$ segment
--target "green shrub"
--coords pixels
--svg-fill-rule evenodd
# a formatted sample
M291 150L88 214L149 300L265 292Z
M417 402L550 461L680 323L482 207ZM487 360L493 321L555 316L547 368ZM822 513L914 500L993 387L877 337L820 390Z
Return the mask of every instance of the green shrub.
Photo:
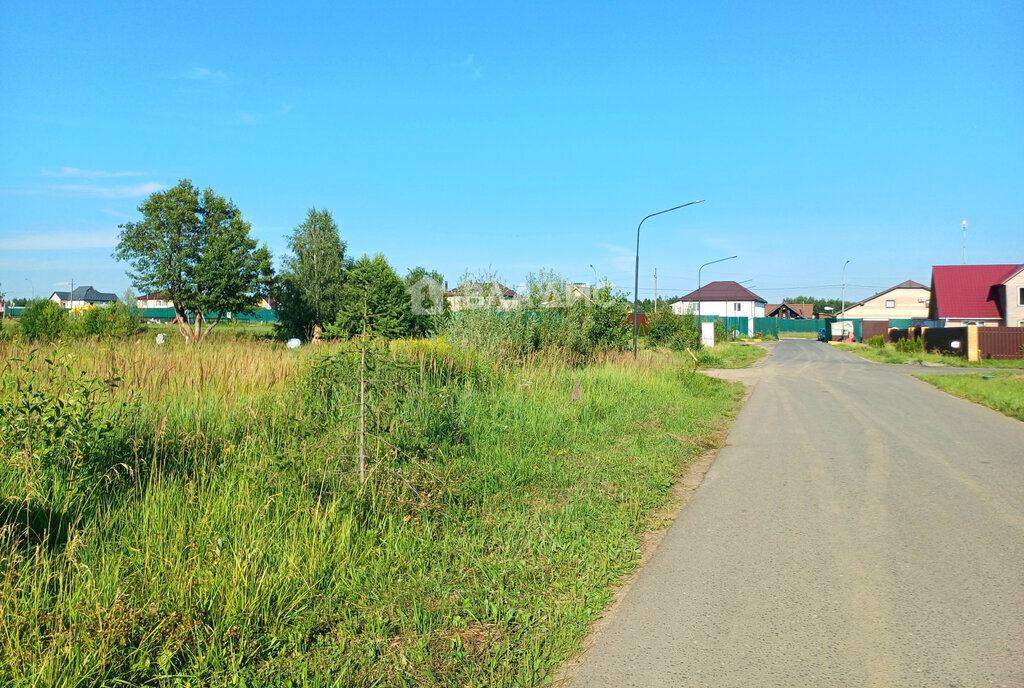
M697 318L693 315L678 315L668 311L663 311L648 318L648 336L651 343L661 346L668 346L674 349L681 350L687 348L697 348L698 338Z
M65 309L55 302L47 300L39 300L24 311L21 318L21 328L24 335L30 338L55 339L64 334L69 325L69 317Z
M924 349L923 342L919 339L901 339L895 343L895 349L901 353L924 353Z
M108 306L89 309L74 322L76 334L96 336L128 336L138 333L141 327L137 313L132 311L139 311L130 307L121 302L116 302Z
M868 339L867 343L870 347L878 349L884 348L885 344L884 337L881 335L874 335Z
M73 370L55 354L46 359L42 372L34 370L33 360L37 354L32 350L23 357L13 359L13 385L23 393L11 396L0 396L0 452L25 468L25 476L35 474L38 487L66 506L95 489L100 478L113 463L109 445L115 431L113 422L103 412L100 401L106 391L120 382L116 379L103 381Z
M592 346L597 348L621 351L631 347L631 329L628 325L628 307L625 298L620 295L612 295L610 287L606 286L594 292L594 305L586 304L587 314L587 338Z

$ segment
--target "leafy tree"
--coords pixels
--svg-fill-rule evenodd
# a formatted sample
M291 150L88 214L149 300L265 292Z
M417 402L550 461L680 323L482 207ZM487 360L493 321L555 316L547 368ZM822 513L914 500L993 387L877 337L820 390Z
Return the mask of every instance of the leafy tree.
M378 254L371 258L365 254L351 265L342 292L342 305L335 322L326 332L331 336L352 337L362 332L365 313L368 330L373 336L389 339L407 336L411 329L411 301L404 282L393 270L382 254Z
M55 339L61 336L71 325L67 311L58 304L47 299L42 299L37 301L23 312L21 318L21 328L24 335L31 338Z
M438 271L429 271L423 267L418 266L409 271L404 280L411 301L410 332L413 336L423 337L433 332L439 325L441 317L450 311L450 306L444 292L444 278Z
M599 349L624 350L631 344L632 327L627 325L629 303L623 294L612 294L610 283L606 282L593 291L592 302L588 302L589 314L588 338L593 346Z
M286 338L294 337L309 338L315 326L325 327L333 322L342 306L342 293L347 267L345 255L346 243L341 240L336 223L329 211L311 208L305 221L295 228L287 241L293 254L284 260L284 270L279 276L275 296L278 303L278 334Z
M137 208L144 215L141 221L122 224L115 258L131 263L132 269L128 273L135 287L145 292L164 292L172 302L182 334L200 341L228 312L247 313L255 309L258 295L267 292L272 277L271 256L266 246L261 247L249 236L250 226L233 202L218 195L209 187L200 192L187 178L171 189L154 193ZM211 316L215 320L206 328L202 327Z
M638 299L637 306L638 312L648 314L653 314L655 310L654 300L651 298ZM669 310L671 307L671 302L676 298L665 298L659 297L657 300L657 312L660 314L662 310ZM630 294L628 298L631 306L632 303L632 295Z

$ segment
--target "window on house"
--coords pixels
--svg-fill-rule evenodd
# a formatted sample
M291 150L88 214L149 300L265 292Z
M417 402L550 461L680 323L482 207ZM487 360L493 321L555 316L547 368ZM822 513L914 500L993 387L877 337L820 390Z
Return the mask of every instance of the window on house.
M893 300L886 300L885 305L886 308L895 308L895 301Z
M741 310L741 303L735 303L734 306L734 310L738 312L739 311Z
M1019 296L1018 305L1024 306L1024 287L1020 287L1022 288L1019 288Z

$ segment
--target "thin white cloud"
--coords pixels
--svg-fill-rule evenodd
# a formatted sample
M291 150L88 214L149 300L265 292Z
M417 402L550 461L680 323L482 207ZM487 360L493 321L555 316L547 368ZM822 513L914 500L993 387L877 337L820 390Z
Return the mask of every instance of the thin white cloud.
M454 61L440 64L437 68L438 74L447 80L462 81L475 81L483 78L484 70L484 65L472 54L467 54L464 58Z
M613 272L627 272L632 273L635 267L635 254L632 249L618 245L606 243L598 243L597 246L605 251L604 263L611 266Z
M38 231L17 235L0 237L0 251L49 251L104 248L114 248L117 244L117 233L113 230L100 230L98 231Z
M288 115L292 111L293 107L291 104L283 103L277 109L261 111L242 110L236 111L233 121L234 124L249 125L259 124L265 121Z
M98 178L109 178L143 176L148 173L141 171L119 171L93 170L70 167L61 167L56 170L50 170L44 169L41 176L50 177L76 177L93 179Z
M483 75L483 68L476 60L474 54L468 54L465 58L456 65L463 75L473 80L478 79Z
M228 76L224 72L217 70L213 70L206 67L195 67L178 75L178 78L182 79L206 81L218 81L227 80Z
M52 192L63 193L96 198L115 199L134 198L148 195L166 188L163 183L153 181L134 185L104 186L88 184L54 185L43 187L44 190Z

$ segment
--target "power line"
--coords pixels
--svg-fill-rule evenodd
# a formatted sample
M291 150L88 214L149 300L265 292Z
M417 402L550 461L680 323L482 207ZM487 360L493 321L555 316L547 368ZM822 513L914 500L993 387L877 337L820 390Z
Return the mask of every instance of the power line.
M800 286L778 287L754 287L751 291L796 291L835 288L841 288L841 284L834 285L822 285ZM695 291L697 287L691 286L684 287L674 286L663 286L659 285L659 291L663 292L670 291ZM875 285L860 285L847 283L847 287L870 289L879 290L883 288ZM640 291L652 292L654 288L646 287L639 287Z

